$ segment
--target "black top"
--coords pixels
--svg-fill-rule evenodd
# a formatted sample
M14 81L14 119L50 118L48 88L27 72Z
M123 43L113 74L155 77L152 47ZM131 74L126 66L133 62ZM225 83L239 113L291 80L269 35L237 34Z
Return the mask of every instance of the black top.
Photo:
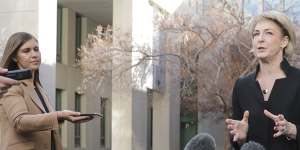
M259 84L256 78L259 71L259 65L255 72L247 76L239 78L236 82L234 87L232 96L233 114L233 119L240 120L242 119L244 111L248 110L250 112L249 119L249 127L247 137L247 141L255 141L261 144L268 150L300 150L300 81L300 70L294 67L290 66L288 62L284 59L281 63L281 68L284 72L286 74L286 78L276 79L268 100L269 101L264 101L264 97ZM286 120L296 125L297 129L297 136L296 140L289 140L283 135L274 139L273 134L276 132L273 130L274 126L274 121L270 119L264 115L264 109L266 109L272 113L276 115L283 114ZM234 144L235 149L239 149L238 144Z

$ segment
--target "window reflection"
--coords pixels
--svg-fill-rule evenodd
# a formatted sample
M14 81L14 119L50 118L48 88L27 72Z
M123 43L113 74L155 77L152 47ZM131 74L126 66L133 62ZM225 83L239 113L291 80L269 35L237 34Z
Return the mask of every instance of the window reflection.
M300 25L300 1L298 0L284 0L284 11L291 19L294 23Z
M283 11L284 6L283 4L283 0L264 0L264 6L263 4L264 10L264 11L268 11L273 10Z
M263 0L244 0L244 14L245 20L249 20L252 16L255 16L261 13L263 11L262 7L263 9Z

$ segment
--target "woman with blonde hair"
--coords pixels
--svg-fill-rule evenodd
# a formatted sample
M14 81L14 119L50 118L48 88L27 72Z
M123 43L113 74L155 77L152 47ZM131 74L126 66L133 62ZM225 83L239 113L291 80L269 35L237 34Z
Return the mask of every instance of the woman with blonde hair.
M275 11L270 11L254 17L250 29L252 36L252 51L259 61L259 63L255 71L249 75L239 78L236 82L234 87L232 96L233 118L225 121L232 137L234 148L239 149L242 144L247 141L254 141L260 143L268 150L300 150L300 135L299 131L300 127L300 70L290 65L285 58L292 53L295 47L296 42L296 38L293 24L285 14Z
M49 101L48 97L39 80L39 67L41 63L41 54L39 48L37 39L29 33L19 32L12 35L8 40L0 63L0 67L7 68L10 70L23 69L31 69L33 76L31 79L21 80L19 84L11 86L0 100L0 150L63 150L59 139L58 132L59 124L65 120L75 123L83 122L91 120L92 118L85 116L80 116L80 112L68 111L54 111Z

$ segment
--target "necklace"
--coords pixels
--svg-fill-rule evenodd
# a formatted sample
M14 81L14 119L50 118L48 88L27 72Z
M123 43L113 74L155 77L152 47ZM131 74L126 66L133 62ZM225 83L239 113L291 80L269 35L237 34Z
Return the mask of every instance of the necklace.
M270 91L268 89L264 89L262 92L264 94L266 94Z

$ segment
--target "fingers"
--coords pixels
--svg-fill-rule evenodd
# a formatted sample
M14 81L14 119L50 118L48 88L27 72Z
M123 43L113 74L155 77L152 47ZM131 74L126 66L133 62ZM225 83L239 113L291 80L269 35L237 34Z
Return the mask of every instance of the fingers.
M230 119L226 119L225 121L227 125L227 129L229 130L233 130L235 127L236 129L236 127L238 123L238 121L236 120Z
M287 132L287 122L283 117L280 119L284 119L285 120L276 121L275 123L274 130L277 131L273 136L276 137L280 137L278 136L285 135Z
M273 114L267 110L264 110L264 114L269 118L273 120L275 123L275 124L281 121L285 121L285 119L283 115L282 114L276 115Z
M277 131L273 136L274 137L278 137L285 134L286 132L286 127L284 126L280 126L276 127L275 125L274 130L278 130Z
M248 129L248 125L249 111L245 111L244 114L243 118L240 122L239 120L227 119L225 121L230 134L231 135L233 136L233 141L237 141L242 140L246 138Z
M243 117L242 121L248 123L249 117L249 111L245 111L243 115Z
M231 130L230 133L233 137L233 142L238 142L236 141L240 140L240 133L236 130Z
M235 120L231 119L226 119L225 122L227 124L231 124L235 123Z
M235 127L235 125L231 124L229 125L227 125L227 129L229 130L233 130Z
M6 73L8 70L9 69L1 68L0 69L0 74Z
M0 88L7 87L12 85L16 85L20 83L16 80L12 80L14 79L7 78L3 76L0 76L0 84L1 82Z
M67 110L62 111L68 116L79 116L80 114L80 112L78 112Z
M285 126L287 122L286 122L285 118L284 120L279 120L275 122L275 126Z
M285 119L283 115L281 114L278 115L279 120L284 120Z
M5 76L0 76L0 84L1 82L0 88L1 88L13 85L18 84L18 81L8 78L4 77ZM2 75L6 73L7 73L8 69L5 69L0 67L0 75Z
M67 120L71 120L71 117L74 116L79 116L80 114L80 112L76 112L68 110L64 110L62 111L57 111L57 115L58 119Z
M59 120L61 117L63 120L67 120L73 123L81 123L89 121L93 119L93 117L89 116L80 116L80 112L78 112L67 110L63 110L65 111L60 111L58 112L58 116Z
M72 117L72 121L76 121L88 119L91 117L87 116L79 116L73 117L72 115L71 119Z
M89 121L93 119L93 117L89 116L78 116L74 117L70 117L70 120L68 120L74 123L81 123Z
M247 123L248 123L249 117L250 114L248 110L246 110L243 115L243 117L241 121ZM228 124L233 124L237 123L237 120L230 119L226 119L225 122Z
M234 135L233 140L235 142L237 142L239 138L238 139L239 135L238 133Z
M264 114L269 118L275 121L276 121L276 120L278 117L267 110L264 110Z
M284 116L285 115L279 114L280 115L275 115L268 111L269 110L264 110L264 114L269 118L273 120L275 124L274 129L276 131L278 131L272 136L276 137L280 137L278 136L285 135L287 132L287 125L288 123Z
M235 132L235 129L236 131L238 124L237 126L237 122L236 124L231 124L227 125L227 129L229 130L230 134L232 134L232 136Z

